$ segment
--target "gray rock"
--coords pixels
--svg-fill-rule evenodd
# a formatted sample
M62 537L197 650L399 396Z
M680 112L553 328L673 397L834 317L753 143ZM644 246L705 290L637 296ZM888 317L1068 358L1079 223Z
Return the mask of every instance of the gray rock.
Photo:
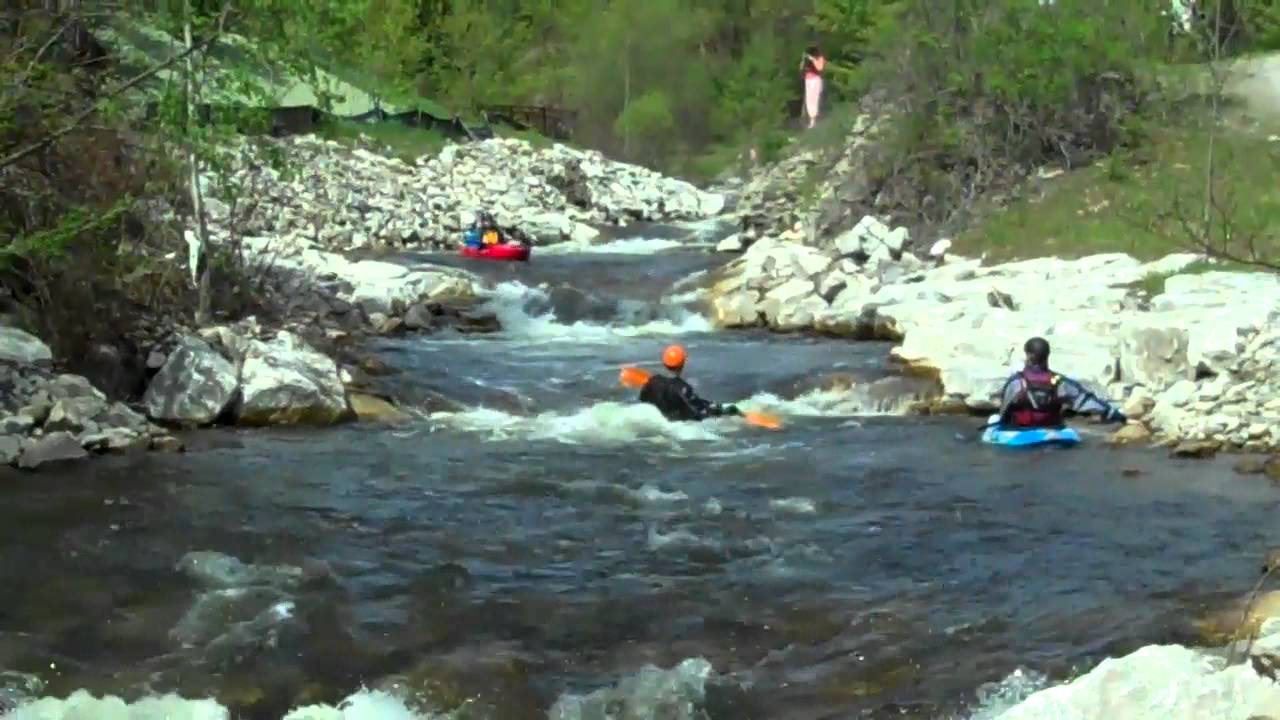
M11 435L0 436L0 463L7 465L12 465L16 464L22 452L22 439Z
M34 469L50 463L82 459L88 455L77 438L69 432L53 432L38 438L25 441L18 460L18 467L25 469Z
M104 428L122 428L142 432L146 430L148 424L146 418L123 403L115 402L106 407L92 418L95 423Z
M52 363L52 353L49 347L37 337L14 327L0 326L0 360L21 365L48 365Z
M106 395L92 385L89 380L79 375L64 374L56 377L49 383L48 390L52 400L89 398L105 401Z
M242 401L239 406L238 421L245 425L268 425L291 424L323 425L339 422L354 417L335 361L313 349L295 335L283 331L270 341L254 341L247 353L242 369Z
M203 425L215 422L234 401L239 383L236 367L204 341L194 337L186 337L167 359L165 364L152 380L144 396L148 417L159 421L186 424Z
M46 393L40 391L28 399L28 403L19 409L17 414L30 417L37 426L44 423L48 417L53 403Z
M436 323L436 318L432 312L430 307L425 303L417 303L409 308L404 315L403 320L405 327L411 330L422 330L432 328Z
M17 414L0 419L0 434L7 435L27 435L32 431L36 424L35 420L30 416L22 414Z
M44 429L48 432L65 431L75 433L93 429L93 418L106 409L107 405L105 401L91 396L81 396L57 400L53 405L44 424Z
M80 443L83 448L92 452L124 452L147 449L151 440L146 436L131 429L120 427L112 427L101 431L80 436Z

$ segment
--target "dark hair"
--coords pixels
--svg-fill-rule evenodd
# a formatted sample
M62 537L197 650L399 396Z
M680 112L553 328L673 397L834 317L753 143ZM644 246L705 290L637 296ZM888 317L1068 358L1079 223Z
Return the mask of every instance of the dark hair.
M1029 355L1031 360L1038 363L1043 364L1047 363L1050 353L1050 346L1047 340L1039 336L1028 339L1024 345L1024 352Z
M806 48L806 53L813 56L820 54L819 48L817 44L811 44Z

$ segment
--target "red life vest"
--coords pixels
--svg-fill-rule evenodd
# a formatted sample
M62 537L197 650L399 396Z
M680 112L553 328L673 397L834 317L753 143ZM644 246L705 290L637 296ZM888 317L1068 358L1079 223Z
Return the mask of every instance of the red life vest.
M1036 369L1026 369L1018 374L1024 386L1012 404L1010 416L1014 426L1028 428L1059 427L1064 424L1062 402L1058 395L1058 387L1061 377L1052 371Z

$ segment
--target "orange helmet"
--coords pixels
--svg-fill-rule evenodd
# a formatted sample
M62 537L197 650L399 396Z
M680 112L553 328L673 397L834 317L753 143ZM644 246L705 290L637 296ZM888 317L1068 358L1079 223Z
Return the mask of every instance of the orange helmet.
M685 364L687 358L685 349L678 345L671 345L664 350L662 357L663 365L669 369L674 370L682 369Z

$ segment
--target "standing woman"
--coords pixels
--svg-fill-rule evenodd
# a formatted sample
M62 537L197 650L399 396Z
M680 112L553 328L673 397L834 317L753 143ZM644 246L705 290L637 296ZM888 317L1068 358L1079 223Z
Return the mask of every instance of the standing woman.
M820 101L823 88L822 72L825 66L825 60L817 45L810 45L805 52L801 65L804 82L805 112L808 118L808 127L813 128L819 112Z

